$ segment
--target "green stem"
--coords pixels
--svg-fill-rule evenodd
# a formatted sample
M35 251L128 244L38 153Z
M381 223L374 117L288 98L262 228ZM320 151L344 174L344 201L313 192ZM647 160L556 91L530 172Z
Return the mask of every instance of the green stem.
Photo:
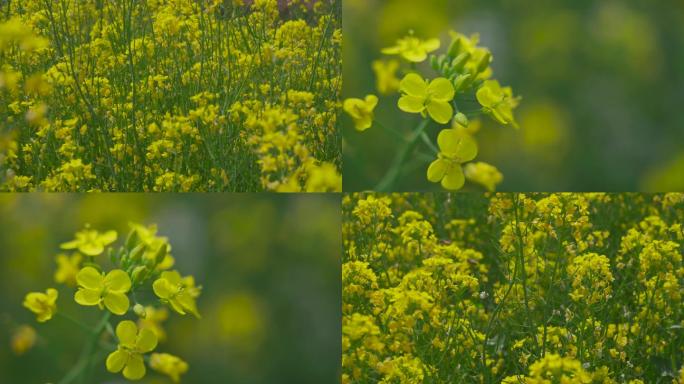
M80 327L87 331L88 333L92 333L93 329L87 325L62 312L56 312L57 315L62 318L67 320Z
M374 189L379 192L385 192L393 189L397 179L400 175L401 171L409 156L415 148L421 136L429 124L430 120L428 119L424 119L412 134L409 139L403 147L397 154L391 166L381 180Z
M81 377L83 383L83 374L90 365L91 358L94 354L94 350L97 345L98 340L103 330L108 323L111 313L107 311L102 317L94 329L90 331L90 336L76 364L72 368L57 384L66 384L74 382Z

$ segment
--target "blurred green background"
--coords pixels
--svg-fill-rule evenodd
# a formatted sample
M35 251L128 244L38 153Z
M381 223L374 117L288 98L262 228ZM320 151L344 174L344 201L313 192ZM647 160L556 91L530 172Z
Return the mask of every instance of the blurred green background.
M370 63L380 57L380 48L392 45L412 28L420 38L441 37L443 49L449 44L447 31L451 29L467 34L480 33L481 44L493 51L494 76L524 98L516 113L521 129L497 126L485 116L483 129L478 135L481 150L478 159L496 165L505 176L499 191L661 191L684 190L684 4L681 0L489 0L344 0L344 97L362 97L369 93L377 93ZM393 158L397 146L392 137L377 126L363 133L356 132L348 116L343 116L344 152L344 188L349 191L370 189L377 183ZM397 110L395 96L381 98L375 117L385 126L407 131L417 125L417 117ZM400 189L410 191L438 190L439 186L425 180L426 162L403 175Z
M96 308L78 306L73 300L73 289L54 283L55 256L61 243L72 239L75 232L88 223L98 230L117 229L121 242L126 235L129 221L158 225L160 235L170 238L177 269L184 275L192 274L203 288L198 304L202 320L172 314L166 323L167 341L157 347L157 352L167 352L183 357L191 367L181 381L191 383L332 383L339 381L341 300L340 261L341 244L340 197L334 195L154 194L105 194L85 195L63 194L0 194L0 383L57 383L76 361L87 336L80 328L60 317L39 325L32 313L22 307L23 296L30 291L44 291L49 287L59 288L58 309L92 326L101 314ZM20 355L11 347L16 330L24 323L37 329L38 337L33 348ZM107 373L102 362L94 367L96 383L123 383L123 376ZM149 370L142 383L167 383L171 381Z

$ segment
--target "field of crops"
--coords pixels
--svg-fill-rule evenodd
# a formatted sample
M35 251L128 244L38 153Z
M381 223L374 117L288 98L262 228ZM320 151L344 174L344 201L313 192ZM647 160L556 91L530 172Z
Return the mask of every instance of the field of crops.
M604 383L684 383L684 264L681 257L684 240L684 194L565 194L351 194L343 199L343 258L342 383L502 383L509 384Z
M43 190L48 191L337 191L341 190L341 142L335 125L341 83L341 1L215 0L124 0L120 1L40 0L20 1L2 0L0 8L0 190L19 191Z

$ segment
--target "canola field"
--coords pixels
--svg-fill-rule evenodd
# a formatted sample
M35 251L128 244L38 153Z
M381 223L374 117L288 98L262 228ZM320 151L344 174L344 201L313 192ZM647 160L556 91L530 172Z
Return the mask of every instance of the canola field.
M124 0L110 1L48 0L4 1L0 1L0 191L238 191L321 192L341 190L341 142L335 126L341 85L341 0L292 1L264 0Z
M684 240L684 194L443 194L353 194L343 197L343 258L342 383L480 383L535 384L578 383L679 384L684 382L684 304L684 264L681 257Z

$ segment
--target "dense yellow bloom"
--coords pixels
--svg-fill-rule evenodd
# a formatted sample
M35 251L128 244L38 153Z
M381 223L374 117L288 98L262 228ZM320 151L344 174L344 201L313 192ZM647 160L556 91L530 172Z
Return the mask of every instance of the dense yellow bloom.
M184 315L188 312L199 318L200 316L197 310L195 299L200 295L200 289L195 286L193 276L182 277L177 271L166 271L161 274L160 278L154 281L153 286L154 293L164 302L170 305L178 313Z
M348 113L352 118L354 122L356 130L363 131L371 127L373 123L374 115L373 111L377 105L379 99L374 95L367 95L364 100L356 98L350 98L345 100L343 106L344 111Z
M111 312L117 315L122 315L126 313L130 305L129 300L126 294L131 289L131 279L125 271L118 269L112 270L105 275L92 267L88 266L80 270L76 277L79 287L74 297L75 301L80 304L86 306L92 306L97 305L102 309L105 307Z
M36 314L36 318L38 322L45 322L51 319L57 310L56 301L58 297L58 291L52 288L48 288L45 293L39 292L32 292L27 294L24 299L23 306Z
M149 329L138 329L135 323L128 320L124 320L119 323L116 328L116 335L119 341L117 350L109 354L106 360L106 369L114 374L123 370L123 376L130 380L138 380L145 376L146 370L142 355L155 349L158 341L156 335Z
M414 73L410 73L403 78L400 83L400 88L402 95L398 102L398 107L403 111L411 113L419 113L424 117L429 114L432 119L441 124L447 124L453 115L453 108L450 103L454 97L455 91L452 83L447 78L437 78L427 83L421 76Z
M150 357L150 367L153 369L170 377L174 383L180 382L180 376L188 371L188 364L177 356L165 353L153 353Z
M117 237L116 231L111 230L104 233L99 233L98 231L87 228L76 233L76 239L62 244L61 243L61 248L67 250L76 249L83 254L89 256L97 256L104 252L106 246L116 241Z
M418 63L427 59L428 53L439 49L440 45L439 39L433 38L425 40L420 39L411 35L409 35L396 41L396 45L382 49L381 53L388 55L398 55L411 62Z

